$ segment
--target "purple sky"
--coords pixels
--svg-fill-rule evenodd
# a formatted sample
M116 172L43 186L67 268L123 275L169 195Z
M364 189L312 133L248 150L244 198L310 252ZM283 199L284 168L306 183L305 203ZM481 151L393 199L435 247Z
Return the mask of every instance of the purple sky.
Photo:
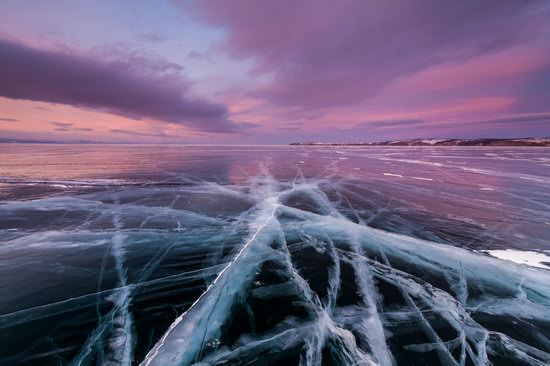
M532 0L391 0L251 0L143 1L3 0L0 6L0 137L28 139L203 143L286 143L296 141L371 141L425 137L450 138L550 136L550 2Z

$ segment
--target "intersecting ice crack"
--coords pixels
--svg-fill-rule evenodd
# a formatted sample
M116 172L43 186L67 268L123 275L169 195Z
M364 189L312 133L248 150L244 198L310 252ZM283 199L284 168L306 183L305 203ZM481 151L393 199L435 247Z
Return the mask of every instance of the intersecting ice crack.
M99 311L97 324L70 363L77 366L90 364L161 366L250 364L255 362L309 365L329 364L386 366L430 362L445 365L498 365L502 360L520 365L550 365L550 272L516 265L469 250L393 233L369 227L369 223L389 206L381 205L372 209L370 218L364 219L355 201L361 196L357 183L334 180L308 180L300 176L293 181L278 181L265 172L245 185L235 186L195 182L187 187L164 190L167 196L165 205L145 205L149 195L156 194L145 189L119 190L109 199L100 193L74 198L41 200L5 208L11 210L71 207L84 213L84 220L71 233L51 232L40 236L30 235L8 242L3 250L16 249L31 241L36 246L58 246L79 241L87 245L108 245L102 266L101 281L112 261L116 280L112 288L104 289L99 286L97 292L0 316L0 329L79 308L83 304L108 303L108 311ZM183 310L146 349L147 354L138 358L135 343L143 336L134 329L137 317L131 308L137 298L156 286L185 286L198 279L207 283ZM130 273L128 257L137 241L133 235L167 235L164 244L139 272ZM213 214L208 209L213 203L204 204L204 212L181 209L187 199L211 195L238 201L244 208L236 212ZM202 267L159 278L150 278L174 249L184 249L176 260L193 262L195 253ZM153 226L159 221L173 222L169 234ZM239 238L234 246L224 244L227 237ZM514 324L521 324L527 331L521 332ZM95 240L79 240L79 235ZM187 238L185 246L178 241Z
M116 365L127 366L131 365L132 355L132 316L129 311L129 307L131 299L131 289L127 285L127 277L124 256L125 256L124 245L125 236L120 231L123 227L119 213L113 214L113 225L117 231L113 237L112 246L112 251L115 262L115 266L119 282L119 289L112 294L108 299L114 303L116 314L112 321L113 327L109 343L112 350L105 361L105 365ZM119 205L120 201L116 197L114 200L115 204Z
M488 365L487 342L490 332L472 320L464 307L468 299L468 281L464 266L469 270L485 262L500 272L500 263L457 248L451 248L379 231L355 224L344 218L332 205L318 186L309 182L301 185L294 182L291 188L274 193L272 188L262 204L258 204L257 219L250 224L253 234L234 258L220 273L216 279L186 313L179 317L145 359L142 365L184 365L196 362L202 346L200 342L219 336L219 327L229 315L231 306L239 292L244 291L252 273L258 266L245 260L252 255L267 250L272 242L284 241L284 224L278 219L278 215L295 215L300 222L302 232L325 241L327 254L332 258L334 264L330 270L326 306L319 298L294 266L285 242L282 257L304 300L314 309L317 320L296 331L301 338L285 337L286 341L272 347L290 348L302 341L305 352L300 358L303 365L316 365L320 363L327 340L332 338L339 349L339 361L348 364L368 364L393 365L395 360L386 342L383 315L377 310L380 306L379 296L369 266L374 265L376 275L394 282L420 322L423 331L433 343L422 345L411 344L403 348L416 352L436 351L442 364L465 366L468 357L476 365ZM355 272L358 293L362 296L362 315L359 322L351 327L355 334L339 325L333 314L340 285L338 277L340 273L339 263L343 259L350 261ZM411 255L408 260L435 273L440 272L457 294L458 302L448 294L425 283L420 283L408 274L400 273L390 265L387 256L402 258ZM434 313L446 320L458 335L453 340L443 341L416 304L417 300L428 306ZM314 200L328 215L320 215L276 203L280 199L301 191ZM516 288L523 288L525 275L518 279L514 272L506 274L508 278L496 283L488 270L488 276L473 279L494 286L512 287L519 281ZM236 360L246 348L250 352L261 346L254 343L228 353L224 351L210 361L223 358ZM351 245L347 253L341 256L330 238L343 238ZM543 293L547 305L547 292L536 279L530 296L539 296ZM378 251L383 262L371 261L362 249ZM363 336L367 341L370 354L356 345L356 336ZM454 268L459 273L457 281L451 274ZM460 348L458 358L451 351ZM426 253L433 250L437 252L435 257ZM230 285L226 279L230 274L233 280ZM415 247L420 249L416 254L410 251ZM458 263L453 255L458 254ZM201 332L205 334L201 337L196 335ZM525 292L525 301L529 301Z
M220 325L229 314L232 299L238 291L242 291L243 281L248 281L250 272L256 268L257 263L250 261L250 256L266 250L260 246L265 243L261 239L262 232L268 229L271 222L279 205L278 200L273 194L270 187L266 187L267 197L259 205L255 220L249 225L253 233L231 262L226 265L204 292L191 306L188 310L178 317L158 343L150 352L142 363L144 365L166 365L170 364L177 365L189 364L196 358L202 347L202 340L216 338ZM235 283L236 276L243 279L240 283ZM197 332L203 332L203 337L197 336ZM230 300L226 301L222 296L228 296ZM185 352L177 352L184 347ZM242 273L235 273L238 269Z

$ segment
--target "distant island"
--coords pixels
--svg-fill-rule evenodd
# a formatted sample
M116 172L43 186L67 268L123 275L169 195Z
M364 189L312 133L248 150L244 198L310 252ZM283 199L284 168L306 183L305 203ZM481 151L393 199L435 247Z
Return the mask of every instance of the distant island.
M519 138L499 139L491 138L469 139L420 139L398 140L378 142L344 143L305 142L300 142L290 143L290 145L299 145L312 146L310 145L321 146L519 146L550 147L550 137L546 138Z

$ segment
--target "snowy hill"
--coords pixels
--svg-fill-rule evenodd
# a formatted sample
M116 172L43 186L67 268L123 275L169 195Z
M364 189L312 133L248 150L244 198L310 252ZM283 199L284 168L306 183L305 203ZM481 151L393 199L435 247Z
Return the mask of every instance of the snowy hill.
M483 138L479 139L422 139L400 140L388 141L369 143L327 143L315 142L291 143L291 145L325 145L348 146L529 146L550 147L550 138L524 138L502 139Z

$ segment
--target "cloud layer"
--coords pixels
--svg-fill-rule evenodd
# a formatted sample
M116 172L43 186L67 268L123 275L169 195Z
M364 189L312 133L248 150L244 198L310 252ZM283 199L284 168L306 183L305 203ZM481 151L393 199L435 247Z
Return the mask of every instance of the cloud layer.
M455 1L425 0L380 1L374 0L298 0L239 0L231 1L199 0L194 2L191 8L205 23L225 29L227 35L221 47L236 58L252 58L255 62L254 74L270 74L273 80L268 86L256 91L257 95L275 104L307 108L317 108L352 105L377 95L384 87L399 77L410 75L431 67L449 62L457 63L470 58L513 46L537 36L548 19L548 6L541 1L492 0L482 1L473 0Z
M127 62L103 62L77 55L34 48L10 41L0 39L0 96L13 99L20 99L64 104L93 109L137 119L145 118L178 124L202 131L215 132L233 132L243 127L228 120L226 106L193 96L190 90L191 83L173 74L152 73L149 65L144 65L144 73L139 70L139 59L129 68Z

